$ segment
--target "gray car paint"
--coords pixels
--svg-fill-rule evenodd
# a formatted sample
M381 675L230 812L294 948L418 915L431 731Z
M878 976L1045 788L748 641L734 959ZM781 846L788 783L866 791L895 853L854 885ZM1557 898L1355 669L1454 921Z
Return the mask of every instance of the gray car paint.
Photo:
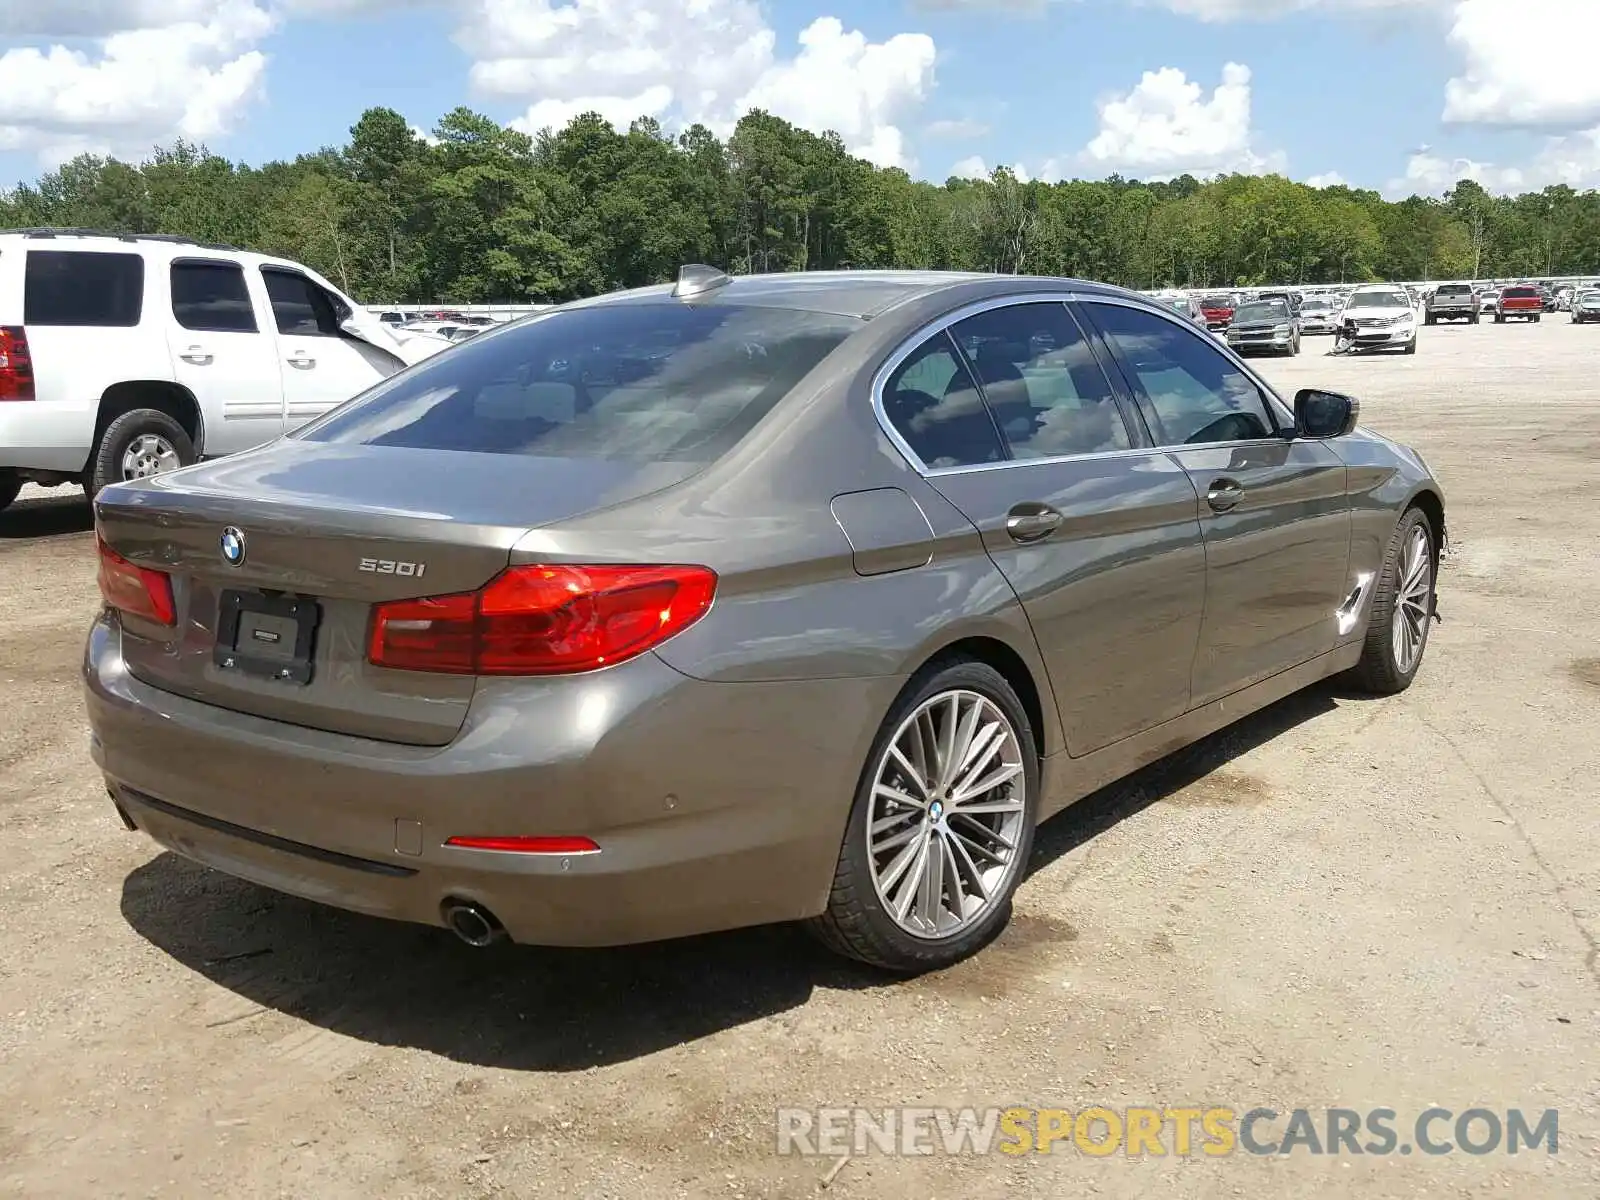
M1400 512L1417 497L1442 515L1442 498L1420 458L1371 434L1224 451L1150 447L968 472L924 475L880 422L872 389L887 359L965 306L1027 296L1114 299L1193 327L1134 294L1074 281L906 274L841 273L740 279L696 303L788 303L872 317L730 451L704 469L654 468L280 442L256 452L101 494L95 509L103 537L129 559L181 572L179 643L135 620L103 615L88 640L85 674L95 754L122 809L167 846L251 879L344 906L435 924L449 895L486 903L518 940L579 944L628 941L812 915L822 910L866 748L906 679L932 658L955 649L985 657L1009 675L1037 717L1046 816L1118 775L1356 660L1363 628L1338 639L1333 614L1360 572L1375 570ZM711 612L652 654L579 677L488 680L375 670L360 655L365 607L375 600L476 587L509 562L701 562L720 575ZM314 686L300 693L213 679L193 655L208 644L214 590L236 579L240 586L298 587L332 598ZM507 832L591 835L603 852L556 861L448 848L450 834ZM1195 479L1220 466L1251 475L1252 507L1210 527ZM1055 503L1067 519L1045 545L1018 547L1003 534L1007 510L1026 499ZM407 867L403 877L365 872L183 818L184 811L314 849ZM353 563L376 553L429 564L423 579L361 578ZM235 574L214 557L223 523L247 530L251 557ZM660 287L582 303L660 303Z

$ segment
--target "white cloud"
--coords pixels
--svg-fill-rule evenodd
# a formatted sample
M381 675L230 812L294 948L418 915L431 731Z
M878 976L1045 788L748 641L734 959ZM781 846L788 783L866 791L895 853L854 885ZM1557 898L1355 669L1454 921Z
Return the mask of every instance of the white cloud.
M973 155L960 160L951 167L949 174L954 177L973 180L985 180L989 178L991 173L984 160L981 156Z
M11 39L34 37L102 37L129 30L161 28L208 19L217 7L215 0L0 0L0 33Z
M1170 66L1146 72L1133 90L1104 99L1098 105L1101 126L1080 157L1089 166L1158 178L1175 176L1186 172L1203 175L1231 172L1254 173L1284 169L1282 153L1262 157L1252 149L1250 68L1230 61L1223 68L1221 82L1207 98L1200 84L1189 80L1183 71Z
M1383 192L1393 200L1414 194L1439 195L1463 179L1473 180L1491 192L1510 194L1564 184L1580 190L1600 187L1600 127L1577 133L1547 138L1542 148L1523 166L1500 166L1463 157L1445 158L1424 145L1408 158L1405 173L1386 185Z
M222 0L194 19L159 27L125 29L99 39L93 53L60 45L15 47L0 55L0 148L33 151L52 165L85 150L138 156L175 137L202 140L224 134L261 87L266 57L253 47L273 29L274 17L248 0Z
M799 50L792 59L778 56L776 37L753 0L690 0L687 5L665 4L660 0L579 0L557 5L548 0L475 0L456 37L474 61L469 78L479 93L532 101L517 125L527 130L560 125L579 112L593 109L621 128L638 115L705 124L724 134L750 107L761 107L811 130L835 129L852 151L881 165L911 164L902 125L932 90L936 52L931 37L905 32L876 44L832 17L819 17L799 33Z
M1304 180L1307 186L1318 189L1339 186L1348 186L1348 181L1338 171L1331 171L1313 175Z
M1448 40L1466 60L1463 72L1446 84L1444 120L1453 122L1579 129L1600 121L1600 72L1595 63L1600 47L1600 0L1459 0Z
M985 136L991 129L986 123L971 119L947 119L931 121L923 130L925 137L955 140L966 140Z
M1341 13L1395 11L1410 9L1423 10L1442 7L1452 0L1159 0L1171 11L1209 21L1223 21L1247 19L1273 19L1295 12L1321 10Z

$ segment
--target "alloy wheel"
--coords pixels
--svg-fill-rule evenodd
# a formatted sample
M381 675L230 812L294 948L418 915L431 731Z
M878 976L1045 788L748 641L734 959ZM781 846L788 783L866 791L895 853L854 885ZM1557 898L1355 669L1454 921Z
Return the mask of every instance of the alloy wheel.
M870 802L866 807L868 858L873 884L886 913L904 931L921 939L945 938L972 926L1006 895L1019 864L1017 852L1025 827L1027 775L1016 728L998 705L980 692L957 688L926 699L899 725L876 767Z
M168 440L156 434L146 433L134 438L122 456L121 468L123 480L138 479L177 469L181 463L177 450Z
M1433 572L1430 538L1421 524L1414 527L1407 538L1399 563L1399 577L1392 617L1392 646L1396 665L1402 673L1409 674L1415 669L1422 655L1431 609L1432 576Z

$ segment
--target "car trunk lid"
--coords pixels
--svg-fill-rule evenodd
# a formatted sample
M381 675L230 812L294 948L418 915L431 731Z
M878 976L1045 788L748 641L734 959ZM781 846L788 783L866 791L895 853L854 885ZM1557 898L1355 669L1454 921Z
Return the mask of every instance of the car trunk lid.
M667 486L689 473L685 464L652 464L282 441L254 452L103 492L95 507L100 537L120 556L171 575L178 623L170 628L125 615L123 650L129 673L153 686L226 709L332 732L419 745L446 745L462 727L475 686L473 677L381 669L368 662L367 643L372 605L385 601L476 590L506 568L512 547L527 531Z

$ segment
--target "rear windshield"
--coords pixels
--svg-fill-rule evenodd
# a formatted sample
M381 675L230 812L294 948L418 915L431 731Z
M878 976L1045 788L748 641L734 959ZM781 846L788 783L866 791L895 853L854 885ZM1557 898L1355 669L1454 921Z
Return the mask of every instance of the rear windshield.
M26 260L24 294L24 324L40 326L133 327L140 323L143 297L144 260L136 253L77 251L29 250Z
M1207 308L1227 308L1233 306L1233 301L1231 297L1214 295L1204 297L1200 302L1201 306Z
M1436 289L1435 296L1461 295L1472 295L1472 290L1469 285L1442 285Z
M1504 289L1503 296L1511 298L1523 298L1538 297L1539 294L1537 290L1531 287L1512 287Z
M609 304L555 313L461 343L355 399L297 435L309 441L561 457L704 462L719 456L767 413L808 372L863 323L859 318L772 307L717 305L701 307L675 302L655 304Z

